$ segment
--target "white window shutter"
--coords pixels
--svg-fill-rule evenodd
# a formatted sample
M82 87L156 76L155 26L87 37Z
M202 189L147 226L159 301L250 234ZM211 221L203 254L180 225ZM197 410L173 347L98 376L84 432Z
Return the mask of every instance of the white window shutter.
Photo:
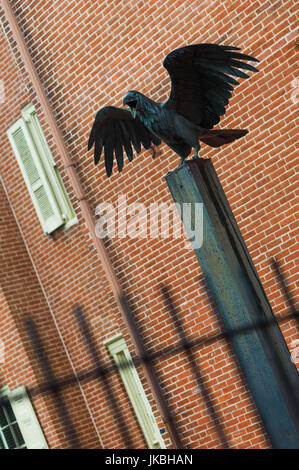
M129 351L124 340L123 336L120 334L104 342L119 369L119 372L128 395L135 412L138 421L148 445L150 449L161 449L165 448L165 445L154 416L149 402L144 391L143 387L133 362Z
M28 189L43 229L45 233L50 233L60 226L64 223L59 207L56 201L51 187L49 183L44 169L34 144L23 120L19 119L8 131L8 136L21 170Z
M24 386L22 386L17 388L9 393L9 400L16 418L27 448L30 449L47 449L48 446L39 423L36 416L33 408Z

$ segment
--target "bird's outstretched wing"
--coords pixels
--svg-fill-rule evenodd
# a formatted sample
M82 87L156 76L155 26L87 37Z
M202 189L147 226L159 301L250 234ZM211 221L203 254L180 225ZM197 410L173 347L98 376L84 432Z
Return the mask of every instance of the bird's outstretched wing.
M104 148L105 165L108 178L111 175L113 167L113 160L115 155L119 172L122 170L124 162L123 153L123 148L130 162L133 158L133 152L132 145L136 152L140 153L141 149L141 145L146 149L150 148L152 143L157 146L162 142L158 137L151 133L137 117L133 118L130 111L124 109L111 106L107 106L99 110L96 116L90 135L88 143L88 151L94 144L94 161L96 165L99 161Z
M225 114L225 107L228 103L234 85L240 84L232 77L249 78L241 69L256 72L256 68L244 61L258 61L257 59L239 52L240 48L214 44L199 44L186 46L175 50L168 54L163 63L171 78L171 92L168 101L163 105L175 110L193 123L205 128L210 129L219 122L221 116Z

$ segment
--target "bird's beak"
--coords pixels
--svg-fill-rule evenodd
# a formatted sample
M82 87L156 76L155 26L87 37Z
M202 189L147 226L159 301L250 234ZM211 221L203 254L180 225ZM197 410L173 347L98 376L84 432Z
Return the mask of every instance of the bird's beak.
M136 107L130 107L130 111L133 118L134 120L136 116Z
M129 106L132 117L135 119L137 110L137 103L135 99L131 96L130 95L126 95L123 100L123 106Z

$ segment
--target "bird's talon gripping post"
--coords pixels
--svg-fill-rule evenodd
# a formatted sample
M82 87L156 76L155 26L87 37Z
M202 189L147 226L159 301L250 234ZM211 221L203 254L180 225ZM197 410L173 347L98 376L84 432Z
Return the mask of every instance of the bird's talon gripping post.
M154 159L158 156L160 155L160 151L159 147L155 145L152 143L150 147L150 148L152 152L152 158Z

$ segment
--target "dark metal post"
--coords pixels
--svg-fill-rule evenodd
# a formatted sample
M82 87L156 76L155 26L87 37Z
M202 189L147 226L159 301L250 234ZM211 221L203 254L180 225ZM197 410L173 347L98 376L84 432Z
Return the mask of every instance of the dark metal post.
M232 335L231 342L272 444L276 448L299 448L299 403L298 399L299 379L295 366L291 360L289 351L284 340L244 242L211 161L201 159L186 162L180 167L166 175L167 183L175 203L203 203L203 245L193 248L227 332L247 326L252 328L239 335ZM254 328L258 323L268 321L268 326L264 328ZM191 222L195 222L197 215L193 212Z

